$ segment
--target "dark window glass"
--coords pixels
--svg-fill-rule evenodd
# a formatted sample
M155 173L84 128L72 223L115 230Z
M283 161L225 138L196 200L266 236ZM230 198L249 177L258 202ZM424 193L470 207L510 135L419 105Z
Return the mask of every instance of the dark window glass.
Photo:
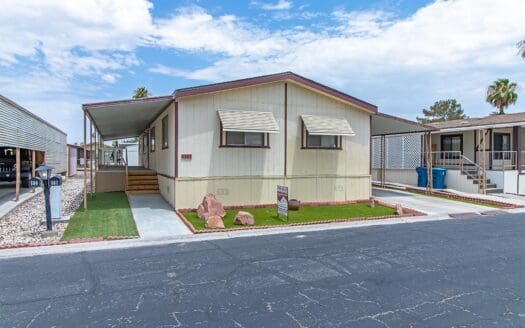
M168 148L169 144L168 143L168 116L165 116L162 120L162 148Z
M242 146L261 147L265 146L265 133L238 132L226 132L226 146Z
M153 152L155 151L155 143L156 139L155 134L155 127L152 127L150 130L150 151Z

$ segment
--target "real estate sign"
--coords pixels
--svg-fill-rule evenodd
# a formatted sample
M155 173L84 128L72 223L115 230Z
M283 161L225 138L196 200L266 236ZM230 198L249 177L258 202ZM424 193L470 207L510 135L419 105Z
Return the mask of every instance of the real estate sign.
M278 184L277 189L277 207L278 213L279 215L288 216L288 187L286 186L279 186Z

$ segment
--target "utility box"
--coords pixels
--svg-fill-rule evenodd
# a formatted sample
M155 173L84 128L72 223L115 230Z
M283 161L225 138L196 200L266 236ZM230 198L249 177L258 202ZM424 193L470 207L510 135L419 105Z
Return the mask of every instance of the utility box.
M51 220L57 220L61 219L61 213L62 203L61 198L62 178L60 175L56 174L50 178L50 200Z

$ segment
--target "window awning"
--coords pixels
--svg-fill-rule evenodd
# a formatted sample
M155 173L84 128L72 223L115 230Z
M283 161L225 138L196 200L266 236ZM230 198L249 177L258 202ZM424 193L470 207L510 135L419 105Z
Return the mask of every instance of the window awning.
M245 111L233 110L219 110L218 112L223 131L236 132L245 132L268 133L279 133L279 126L272 112Z
M302 115L301 117L307 130L310 135L326 135L349 136L356 136L352 128L346 119L321 116L309 115Z

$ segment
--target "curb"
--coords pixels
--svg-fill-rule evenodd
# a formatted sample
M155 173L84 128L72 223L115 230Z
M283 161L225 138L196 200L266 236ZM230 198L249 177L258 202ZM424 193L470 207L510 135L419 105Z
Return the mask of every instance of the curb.
M4 244L0 244L0 249L6 249L19 248L32 247L51 246L58 245L77 244L95 242L106 241L110 241L130 239L138 239L138 236L109 236L104 238L102 237L95 237L74 239L66 241L46 241L40 242L18 243Z

